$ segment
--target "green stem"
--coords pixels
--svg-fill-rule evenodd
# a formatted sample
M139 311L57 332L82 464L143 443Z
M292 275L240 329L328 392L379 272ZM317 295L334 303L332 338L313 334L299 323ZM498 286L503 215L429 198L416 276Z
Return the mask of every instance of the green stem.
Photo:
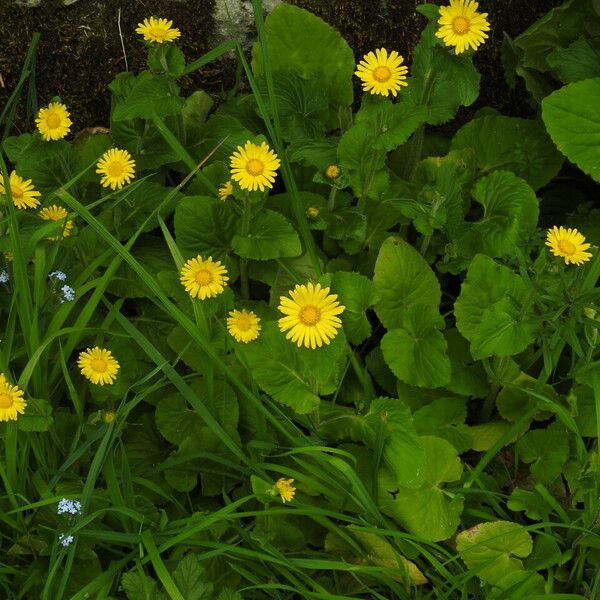
M248 267L248 260L245 258L240 258L240 269L241 289L242 297L247 301L250 297L249 290ZM246 192L243 202L242 224L241 229L241 237L244 239L249 235L250 215L251 210L248 195Z

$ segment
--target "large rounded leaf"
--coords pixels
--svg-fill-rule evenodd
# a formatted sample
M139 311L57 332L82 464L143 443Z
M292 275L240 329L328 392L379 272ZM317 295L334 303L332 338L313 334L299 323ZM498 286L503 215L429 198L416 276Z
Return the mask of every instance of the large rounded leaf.
M352 76L355 66L353 52L338 31L310 12L288 4L280 4L267 17L265 25L265 38L268 48L268 58L271 69L275 72L282 71L294 74L304 79L311 79L318 82L329 98L331 105L348 106L352 103L353 95ZM260 43L256 43L253 48L252 68L257 77L262 77L265 72L265 57Z
M461 128L453 138L451 147L453 150L471 148L478 167L483 171L490 171L498 169L508 170L527 181L534 189L538 189L549 182L559 172L563 159L540 123L536 121L497 115L488 115L471 121Z
M600 182L600 77L576 82L559 89L545 98L542 103L542 115L548 132L557 146L567 157L595 180Z
M478 221L465 223L460 227L455 239L462 254L470 257L479 252L492 257L512 256L515 247L532 234L536 227L539 213L538 202L534 191L524 180L507 171L497 171L478 181L473 190L473 197L483 208L483 215Z
M428 264L418 251L400 237L390 237L383 244L380 250L375 267L374 279L375 287L380 299L375 306L376 313L385 326L390 329L402 326L404 313L410 306L417 304L429 305L437 309L441 298L441 292L438 280Z
M474 358L479 359L493 355L502 356L511 356L524 350L534 339L535 328L529 306L524 306L528 289L520 276L486 256L479 254L472 261L454 308L458 330L471 344L471 352Z
M436 308L426 305L415 304L406 313L403 327L390 330L382 339L381 346L385 360L392 371L398 378L405 382L415 386L433 388L440 387L450 382L450 361L446 353L447 346L445 338L438 328L443 322Z
M506 575L513 572L524 570L520 558L525 558L531 554L533 545L531 537L524 527L515 523L504 521L496 521L477 525L468 530L461 532L456 539L456 545L462 559L469 568L476 570L478 577L484 581L491 583L499 582Z
M300 239L289 221L279 213L264 208L253 218L247 235L242 236L238 228L238 233L232 238L232 248L240 257L259 260L265 260L288 257L295 257L301 254L301 246Z
M423 484L417 488L411 488L400 486L388 469L382 469L379 474L379 502L382 511L390 516L415 535L429 541L439 541L450 538L457 529L462 511L463 498L445 493L441 486L445 482L457 481L462 475L462 464L453 446L445 440L429 435L419 438L425 450L425 461L423 467ZM403 461L404 457L399 455L396 460Z

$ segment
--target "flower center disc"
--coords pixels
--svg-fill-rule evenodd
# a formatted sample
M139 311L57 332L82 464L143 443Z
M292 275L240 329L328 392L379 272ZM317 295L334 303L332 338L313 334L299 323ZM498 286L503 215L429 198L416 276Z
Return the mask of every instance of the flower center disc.
M195 279L198 284L203 286L207 285L211 283L213 278L211 274L208 270L204 269L199 269L195 275Z
M163 29L157 28L151 28L149 34L150 32L150 35L156 38L164 38L166 33Z
M250 175L255 176L262 174L264 166L261 160L255 159L250 159L245 167L247 171Z
M576 250L576 246L571 242L568 240L563 240L565 239L558 241L558 246L561 251L565 254L567 255L571 255L575 254Z
M22 198L23 196L23 192L21 188L17 187L12 187L11 185L11 193L14 199L15 198Z
M51 114L46 117L46 122L49 128L54 129L59 127L61 123L61 119L59 115L55 114Z
M107 170L110 176L114 177L118 177L122 174L124 170L123 165L119 162L112 162L114 163L110 163L107 167Z
M375 80L382 83L388 81L391 77L391 73L390 69L386 66L380 66L373 70L373 76Z
M246 331L250 330L251 326L251 323L249 318L244 316L242 317L238 317L236 325L237 325L238 329L245 332Z
M13 403L13 399L11 395L5 392L0 392L0 408L7 408L11 407Z
M463 16L458 16L453 19L452 24L453 31L457 34L460 35L467 33L469 29L470 25L470 20Z
M312 326L318 322L320 318L320 312L318 308L312 305L308 305L301 309L299 318L304 325Z
M91 360L90 365L92 369L96 372L102 373L106 371L108 366L106 361L104 359L100 358L95 358Z

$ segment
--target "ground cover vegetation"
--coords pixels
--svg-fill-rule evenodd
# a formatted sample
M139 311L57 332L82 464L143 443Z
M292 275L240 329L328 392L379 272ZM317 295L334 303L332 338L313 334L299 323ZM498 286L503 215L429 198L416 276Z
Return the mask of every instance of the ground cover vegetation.
M264 20L260 0L253 0L257 37L249 56L235 37L187 64L180 47L186 41L168 15L140 15L139 43L148 46L147 70L119 73L112 82L110 128L75 130L68 106L58 97L41 99L29 131L14 136L12 118L31 77L38 37L33 37L19 83L0 115L3 134L0 170L0 388L2 597L10 598L238 599L272 598L584 599L600 597L599 475L600 393L599 325L600 213L594 205L600 174L600 6L593 0L565 2L514 39L505 38L498 76L528 88L536 119L513 118L484 107L450 137L439 132L479 96L480 78L472 57L493 31L493 16L471 0L417 6L428 22L409 62L391 47L356 56L339 33L310 12L282 3ZM239 64L235 85L218 105L201 89L182 97L178 80L233 52Z

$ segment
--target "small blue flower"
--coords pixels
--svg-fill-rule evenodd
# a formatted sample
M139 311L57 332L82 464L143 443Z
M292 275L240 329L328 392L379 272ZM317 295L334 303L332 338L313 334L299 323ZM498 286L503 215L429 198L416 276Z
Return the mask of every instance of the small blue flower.
M77 500L71 500L64 498L59 501L57 510L57 514L60 515L66 513L73 515L81 514L81 503Z
M66 281L67 277L67 276L64 272L60 271L57 270L50 273L49 273L48 277L52 279L55 279L61 281Z
M10 277L9 273L5 270L1 271L0 272L0 283L7 283L10 281Z
M73 301L75 298L75 291L72 287L68 285L65 285L61 287L61 291L63 295L64 296L60 298L60 302L63 303L66 301Z
M68 547L74 540L74 536L72 535L68 535L60 534L58 539L61 544L65 547Z

